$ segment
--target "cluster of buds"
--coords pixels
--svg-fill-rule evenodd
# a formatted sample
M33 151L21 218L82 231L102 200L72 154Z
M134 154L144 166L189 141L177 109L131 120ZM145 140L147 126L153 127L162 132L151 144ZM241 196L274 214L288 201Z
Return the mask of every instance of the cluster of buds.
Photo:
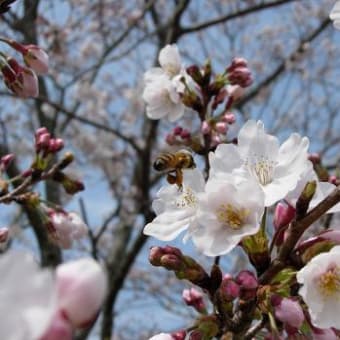
M62 139L58 138L52 138L50 133L49 132L46 127L40 127L35 133L35 149L37 154L41 154L41 158L45 158L58 152L63 149L64 145L64 143Z
M181 251L177 248L169 246L163 247L151 247L149 255L149 260L152 265L164 267L166 270L174 271L177 278L181 279L185 279L199 286L205 286L207 281L209 280L209 277L201 265L198 264L195 260L188 256L183 255Z
M44 50L35 45L24 45L12 40L4 38L0 38L0 41L4 42L17 51L22 54L25 65L20 64L16 59L1 52L0 62L0 66L4 79L5 84L13 93L22 98L37 97L39 93L39 88L37 74L40 75L44 74L48 72L48 56Z
M228 130L228 126L234 124L236 120L234 114L230 112L227 112L217 119L214 119L204 120L201 125L201 131L203 135L208 135L210 138L211 142L211 146L214 147L221 143L225 141L225 135L227 134Z
M166 137L166 141L168 145L186 145L190 144L191 138L191 134L189 130L177 125Z
M253 82L251 71L249 70L247 61L243 58L234 58L231 63L230 66L227 67L226 72L229 82L232 85L238 85L243 88L249 87Z

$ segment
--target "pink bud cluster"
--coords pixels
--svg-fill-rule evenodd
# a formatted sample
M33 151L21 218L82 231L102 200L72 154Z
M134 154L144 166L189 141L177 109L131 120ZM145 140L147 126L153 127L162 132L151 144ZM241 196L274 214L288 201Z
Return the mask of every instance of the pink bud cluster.
M231 63L230 65L226 70L229 82L232 85L238 85L243 88L249 87L253 82L251 71L249 70L247 61L243 58L234 58Z
M230 112L226 112L228 113L223 114L218 121L214 120L204 120L201 125L201 131L203 135L210 135L212 148L223 142L224 138L224 137L228 131L228 125L234 124L236 120L234 114Z
M180 126L176 126L172 131L173 132L169 133L166 137L166 140L167 144L171 145L175 145L186 144L190 141L191 137L191 134L189 130L184 128Z
M6 85L13 93L22 98L37 97L39 93L38 79L36 74L40 75L48 72L48 54L42 49L35 45L26 45L20 44L13 40L2 39L0 40L6 43L17 51L22 54L24 62L26 66L20 64L15 58L11 57L3 58L1 61L1 71L4 77L4 81Z
M62 139L58 138L52 138L50 133L49 132L46 127L41 127L36 131L35 136L35 148L37 153L41 153L45 158L48 154L53 154L58 152L64 147L64 143Z

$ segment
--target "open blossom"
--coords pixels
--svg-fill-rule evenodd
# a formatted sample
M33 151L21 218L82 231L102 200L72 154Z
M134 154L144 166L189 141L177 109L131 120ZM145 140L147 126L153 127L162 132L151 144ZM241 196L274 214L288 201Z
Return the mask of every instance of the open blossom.
M196 215L197 211L198 195L204 191L204 179L202 173L197 169L187 169L183 171L183 186L181 190L175 185L168 185L161 188L157 194L157 199L153 202L152 206L157 216L152 222L146 225L143 232L147 235L153 236L160 240L167 241L174 239L182 232L196 224Z
M340 29L340 1L337 1L332 9L330 14L330 18L333 22L335 28Z
M51 271L46 269L40 269L38 265L31 254L27 253L10 251L0 257L0 273L1 277L0 284L0 303L1 317L0 338L8 340L35 340L41 337L49 325L56 310L56 299L54 278Z
M320 254L316 256L304 267L297 273L297 280L302 286L299 291L299 293L308 307L309 312L313 325L320 328L328 328L332 327L336 328L340 328L340 321L339 317L340 311L340 246L335 246L329 252Z
M294 133L280 146L277 138L266 133L262 122L250 120L241 129L238 136L238 145L228 144L220 144L217 148L215 152L209 155L211 166L211 176L221 178L229 173L237 174L254 178L260 184L265 196L265 206L270 206L279 200L284 198L288 192L294 189L302 175L305 171L312 167L311 163L308 159L307 151L309 144L309 139Z
M178 78L181 77L181 72L182 68L181 59L176 45L167 45L160 51L159 58L160 67L155 67L147 71L144 75L145 88L143 94L143 98L146 103L146 114L151 119L156 119L167 118L171 121L174 121L180 118L184 113L185 107L181 101L180 94L183 90L183 85Z
M235 176L226 176L222 179L212 179L207 182L205 189L205 194L200 198L197 220L198 225L191 232L192 239L197 248L203 252L206 256L216 256L228 253L241 241L244 236L255 234L259 230L260 224L264 209L264 195L259 185L254 181L250 179L245 179Z
M82 220L77 214L72 212L68 213L61 211L51 211L50 215L52 231L52 238L61 248L67 249L71 247L73 240L78 240L86 235L87 235L88 228Z

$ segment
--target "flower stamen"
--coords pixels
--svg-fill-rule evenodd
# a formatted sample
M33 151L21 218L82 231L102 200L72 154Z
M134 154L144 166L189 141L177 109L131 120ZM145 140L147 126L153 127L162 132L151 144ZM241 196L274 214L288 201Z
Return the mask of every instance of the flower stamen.
M327 297L338 295L340 296L340 268L336 266L333 267L329 269L318 278L318 282L319 288L322 294L323 295Z
M183 189L182 195L176 199L176 205L178 208L195 207L197 203L197 198L194 193L192 189L190 187L184 186Z
M216 213L218 219L222 224L226 225L235 230L240 229L244 224L245 220L249 214L250 213L248 209L240 208L236 208L230 204L221 204Z

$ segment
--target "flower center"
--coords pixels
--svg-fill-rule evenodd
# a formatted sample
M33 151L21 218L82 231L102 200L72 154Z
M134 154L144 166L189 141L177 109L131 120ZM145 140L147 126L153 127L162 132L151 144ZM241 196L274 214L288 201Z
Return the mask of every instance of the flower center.
M327 297L332 296L336 294L340 294L340 268L336 266L333 267L329 269L318 278L318 282L319 288L322 294Z
M178 197L176 201L176 205L178 208L195 207L197 203L197 199L194 193L190 187L188 187L184 186L182 190L183 190L181 196Z
M245 220L249 214L249 210L243 208L237 209L239 208L236 208L230 204L222 204L217 210L216 214L217 214L218 221L227 226L235 230L240 229L244 224Z
M275 162L268 159L267 157L262 156L260 157L254 157L252 161L248 160L245 163L246 166L251 174L257 178L261 185L266 185L272 182L273 178L274 170L275 166Z

